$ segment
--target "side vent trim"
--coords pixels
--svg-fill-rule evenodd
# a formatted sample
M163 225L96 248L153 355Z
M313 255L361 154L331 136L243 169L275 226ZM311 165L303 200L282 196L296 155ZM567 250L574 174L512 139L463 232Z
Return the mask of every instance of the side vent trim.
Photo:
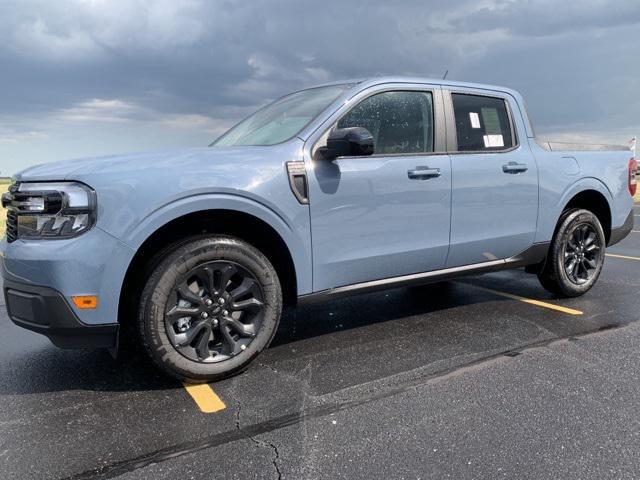
M293 161L286 164L290 187L298 202L302 204L309 204L308 191L308 183L304 161Z

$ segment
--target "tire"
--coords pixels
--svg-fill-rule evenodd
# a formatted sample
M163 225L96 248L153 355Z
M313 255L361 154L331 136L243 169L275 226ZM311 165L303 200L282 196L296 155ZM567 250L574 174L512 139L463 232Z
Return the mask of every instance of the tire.
M550 246L544 267L538 275L538 279L544 288L560 297L574 297L582 295L592 288L600 274L604 263L606 243L604 231L597 217L591 212L584 209L572 209L564 212L560 219Z
M282 309L282 291L276 271L267 258L256 248L237 238L221 235L198 237L177 243L175 248L165 251L147 281L141 296L138 314L138 329L141 343L155 364L168 374L184 382L198 383L220 380L242 372L261 351L268 347L277 329Z

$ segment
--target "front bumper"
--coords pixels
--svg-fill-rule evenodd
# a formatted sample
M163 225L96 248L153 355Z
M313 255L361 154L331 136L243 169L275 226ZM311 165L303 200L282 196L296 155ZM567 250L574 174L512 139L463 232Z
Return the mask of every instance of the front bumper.
M88 232L73 239L59 240L26 241L20 240L10 243L0 240L0 269L4 284L3 288L9 314L13 322L22 327L47 335L57 345L64 347L91 347L114 346L117 329L120 292L126 272L134 253L132 249L99 228L95 227ZM70 301L74 295L94 295L98 297L98 306L94 309L79 309Z
M57 346L63 348L112 348L116 346L118 324L89 325L80 321L62 294L50 288L23 284L4 280L3 287L7 310L9 317L16 325L45 335Z

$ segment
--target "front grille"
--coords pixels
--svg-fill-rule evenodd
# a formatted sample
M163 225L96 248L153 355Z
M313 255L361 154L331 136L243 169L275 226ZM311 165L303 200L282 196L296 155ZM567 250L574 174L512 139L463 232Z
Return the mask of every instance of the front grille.
M18 224L16 211L10 210L7 213L6 229L7 241L10 243L15 241L18 237Z

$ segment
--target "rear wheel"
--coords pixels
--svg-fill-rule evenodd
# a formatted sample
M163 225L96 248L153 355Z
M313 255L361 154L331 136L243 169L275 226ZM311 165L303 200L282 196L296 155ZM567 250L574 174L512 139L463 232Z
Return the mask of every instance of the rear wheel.
M219 380L242 371L270 342L276 331L282 308L282 294L276 271L266 257L257 249L239 239L223 236L214 236L184 241L162 259L147 281L141 298L138 323L141 340L154 362L167 373L181 380L194 382Z
M565 211L559 222L555 235L552 240L544 269L537 275L543 287L555 294L567 297L574 297L586 293L596 282L601 272L604 261L606 242L604 232L598 218L588 210L580 209Z

